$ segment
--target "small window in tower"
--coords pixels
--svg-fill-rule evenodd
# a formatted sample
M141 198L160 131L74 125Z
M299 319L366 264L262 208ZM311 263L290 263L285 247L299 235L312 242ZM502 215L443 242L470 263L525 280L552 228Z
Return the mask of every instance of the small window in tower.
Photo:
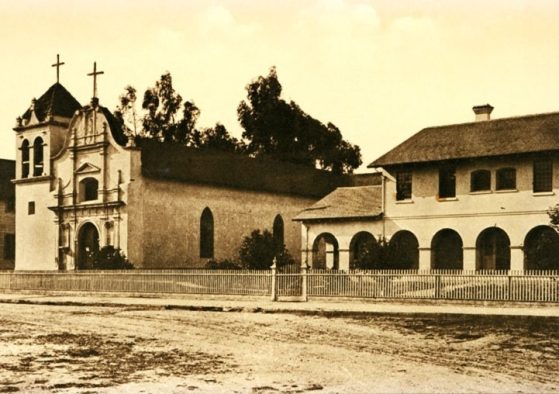
M29 142L28 140L24 140L21 146L22 169L21 177L26 179L29 175L29 163L30 153Z
M43 141L41 137L37 137L33 144L33 155L34 161L33 170L33 176L39 176L43 175L44 171L44 158L43 145Z
M86 178L80 181L79 188L79 193L80 199L79 197L80 202L87 201L93 201L98 199L98 181L94 178Z
M35 202L33 201L29 201L28 204L28 215L34 215L35 213Z

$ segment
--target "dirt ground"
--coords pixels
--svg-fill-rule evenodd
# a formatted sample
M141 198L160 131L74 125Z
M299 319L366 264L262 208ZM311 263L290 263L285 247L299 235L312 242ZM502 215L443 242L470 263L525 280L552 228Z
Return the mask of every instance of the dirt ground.
M559 319L469 316L311 316L307 315L159 310L124 307L88 307L0 304L0 392L136 393L233 392L266 393L475 392L559 392Z

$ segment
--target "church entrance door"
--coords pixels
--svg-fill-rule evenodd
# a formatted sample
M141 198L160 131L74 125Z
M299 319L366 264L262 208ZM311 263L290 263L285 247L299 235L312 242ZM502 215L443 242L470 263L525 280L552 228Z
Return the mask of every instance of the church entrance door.
M78 245L77 262L76 269L89 269L93 268L95 255L96 256L99 249L99 234L97 228L91 223L86 223L81 227L78 238Z

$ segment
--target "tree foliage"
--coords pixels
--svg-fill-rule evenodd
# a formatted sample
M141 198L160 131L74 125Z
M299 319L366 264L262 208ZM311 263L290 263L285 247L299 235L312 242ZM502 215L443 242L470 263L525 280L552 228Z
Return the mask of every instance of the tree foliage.
M329 170L335 173L349 173L361 164L360 148L344 140L339 129L332 123L324 124L307 114L293 101L287 102L280 97L282 90L275 68L272 68L267 77L260 77L247 86L247 100L241 102L238 108L238 118L244 131L240 140L231 136L223 124L218 123L213 127L200 130L195 127L201 111L193 101L183 101L183 97L174 89L171 73L165 72L153 86L145 90L141 104L142 116L136 111L137 91L131 86L127 86L121 96L115 114L128 135L132 134L136 137L154 139L165 142L179 143L190 147L214 149L245 154L253 156L270 156L277 159Z
M294 260L290 255L283 244L278 244L270 231L266 230L262 231L258 230L253 230L250 235L244 238L239 250L239 255L242 266L248 269L269 269L272 265L275 256L278 266L284 266L289 264L293 264Z
M213 128L207 128L201 131L194 131L191 146L198 148L220 150L222 151L244 153L245 147L243 142L231 136L225 127L221 123L217 123Z
M325 125L316 119L307 114L293 101L287 102L280 97L282 90L275 68L271 68L267 77L260 76L246 87L247 93L247 100L240 103L238 107L238 118L244 130L243 137L248 141L246 152L255 156L266 155L279 159L309 166L314 166L318 164L321 168L330 170L336 173L347 173L358 167L361 163L360 148L344 140L339 129L331 123Z

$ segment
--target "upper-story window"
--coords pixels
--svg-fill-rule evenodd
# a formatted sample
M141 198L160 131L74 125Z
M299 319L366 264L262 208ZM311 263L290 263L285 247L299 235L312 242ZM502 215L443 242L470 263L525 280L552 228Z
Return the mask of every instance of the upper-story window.
M30 157L29 148L29 142L28 140L24 140L21 146L22 168L22 172L21 177L26 179L29 175L29 165L30 165L29 161Z
M512 168L502 168L496 171L496 190L516 190L516 169Z
M44 161L43 144L43 140L41 137L37 137L34 141L33 146L33 156L34 160L33 171L33 176L41 176L44 172Z
M548 192L552 191L553 187L553 165L551 159L540 159L534 161L533 166L533 192Z
M487 191L491 191L491 172L488 170L476 170L471 173L471 183L470 188L471 192Z
M404 200L408 200L412 198L412 171L400 171L396 173L396 190L397 188L396 199L399 201Z
M448 167L443 167L439 169L439 198L452 198L456 196L456 184L455 167L446 166Z
M79 182L79 190L80 202L98 200L98 181L94 178L86 178Z

